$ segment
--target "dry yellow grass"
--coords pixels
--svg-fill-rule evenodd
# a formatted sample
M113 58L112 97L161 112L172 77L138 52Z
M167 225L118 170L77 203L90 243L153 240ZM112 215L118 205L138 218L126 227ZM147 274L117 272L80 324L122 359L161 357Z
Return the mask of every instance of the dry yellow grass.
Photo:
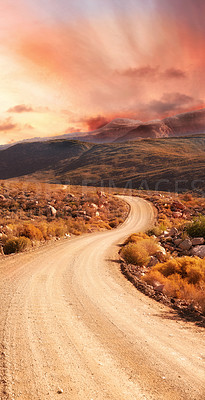
M205 260L197 257L191 257L185 256L183 257L178 257L174 259L171 259L163 263L158 263L147 272L142 278L145 281L149 284L153 285L158 282L164 285L164 292L169 296L190 301L197 304L201 307L202 311L205 312Z

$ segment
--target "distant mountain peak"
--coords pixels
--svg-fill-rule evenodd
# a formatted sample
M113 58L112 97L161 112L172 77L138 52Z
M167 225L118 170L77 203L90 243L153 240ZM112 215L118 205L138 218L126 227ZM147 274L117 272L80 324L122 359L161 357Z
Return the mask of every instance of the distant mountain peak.
M102 143L123 142L136 140L144 138L156 138L174 136L182 136L196 134L205 132L205 108L175 115L174 116L165 118L161 120L157 119L145 122L127 118L117 118L102 127L90 132L84 132L68 133L50 137L27 139L21 142L41 142L53 140L79 140L92 143ZM16 142L9 145L0 146L0 150L13 146Z

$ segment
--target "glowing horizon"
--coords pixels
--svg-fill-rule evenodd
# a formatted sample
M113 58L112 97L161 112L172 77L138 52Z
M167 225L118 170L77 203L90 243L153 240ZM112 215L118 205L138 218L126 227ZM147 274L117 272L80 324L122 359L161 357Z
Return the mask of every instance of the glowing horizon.
M0 47L1 77L0 144L38 136L42 137L77 131L90 131L114 118L126 117L144 121L161 118L204 107L204 96L205 82L203 77L205 64L205 28L203 18L205 14L205 3L201 0L192 1L188 0L147 0L143 2L136 0L86 0L82 1L66 0L9 0L0 6L1 20Z

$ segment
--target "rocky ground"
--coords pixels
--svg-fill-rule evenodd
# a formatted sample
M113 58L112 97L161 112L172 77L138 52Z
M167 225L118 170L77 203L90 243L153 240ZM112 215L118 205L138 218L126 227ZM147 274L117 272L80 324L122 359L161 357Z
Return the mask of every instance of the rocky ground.
M121 269L124 275L141 291L145 294L175 309L180 315L189 320L194 320L202 326L205 326L205 315L200 306L190 300L169 296L164 289L164 285L156 280L153 280L152 284L148 284L144 279L147 273L156 265L160 263L164 263L168 260L174 260L180 257L190 257L205 260L205 241L204 237L189 237L185 228L195 217L199 217L205 213L205 204L203 198L194 198L188 195L181 196L182 200L171 195L163 194L155 194L151 196L147 194L146 198L153 203L158 213L154 228L147 232L150 238L156 240L158 247L157 251L150 256L148 265L134 265L121 258Z
M118 226L126 219L129 209L128 205L123 201L113 196L95 188L87 188L63 185L34 184L21 182L2 182L0 184L0 238L1 252L3 253L5 243L9 240L15 240L21 237L25 237L31 241L30 245L35 245L46 240L57 239L61 237L70 237L71 234L78 235L82 233L88 233L100 230L111 229Z

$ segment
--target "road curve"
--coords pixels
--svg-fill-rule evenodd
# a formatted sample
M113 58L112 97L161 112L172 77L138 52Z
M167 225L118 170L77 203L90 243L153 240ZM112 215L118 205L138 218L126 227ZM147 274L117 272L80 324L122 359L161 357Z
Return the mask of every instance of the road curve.
M168 308L159 304L140 293L121 274L119 264L114 261L118 247L116 246L124 237L133 232L145 230L153 219L153 210L150 204L139 198L125 198L131 206L129 217L121 227L113 231L87 235L48 246L34 252L10 257L1 262L0 273L1 371L1 399L22 400L66 399L79 400L177 400L181 399L194 400L204 399L204 365L205 355L202 329L176 319Z

